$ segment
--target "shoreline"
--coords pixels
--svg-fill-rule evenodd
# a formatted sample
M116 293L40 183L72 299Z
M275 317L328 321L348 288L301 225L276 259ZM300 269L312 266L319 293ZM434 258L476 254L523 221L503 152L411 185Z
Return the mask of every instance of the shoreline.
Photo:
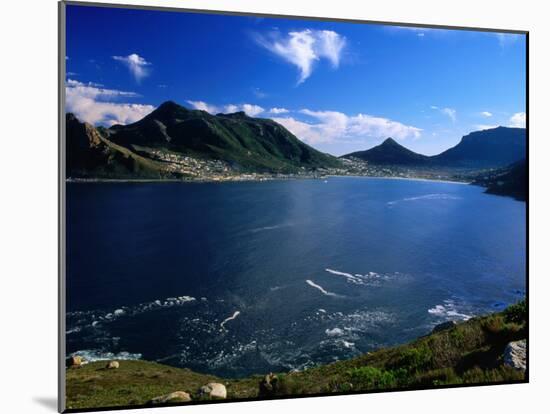
M465 185L473 185L473 182L454 180L435 179L420 177L373 176L359 175L338 175L330 174L323 176L304 176L300 177L296 176L280 177L258 177L227 179L175 179L171 178L163 179L147 179L149 178L125 179L93 178L94 179L78 178L69 178L65 179L66 183L137 183L227 183L252 182L277 181L306 180L325 180L328 178L352 178L375 179L397 180L418 181Z
M419 177L407 177L385 176L372 176L350 175L329 175L326 177L333 177L344 178L348 177L353 178L378 179L396 180L419 181L433 182L453 184L467 185L471 185L474 183L465 181L453 180L435 179Z

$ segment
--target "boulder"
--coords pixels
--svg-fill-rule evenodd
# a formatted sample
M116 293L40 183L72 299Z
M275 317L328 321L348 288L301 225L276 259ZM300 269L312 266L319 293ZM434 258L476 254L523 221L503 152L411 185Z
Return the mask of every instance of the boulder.
M273 374L274 373L270 373L265 376L259 384L259 397L268 397L275 396L279 390L280 386L279 381L277 375Z
M84 363L84 359L80 356L71 356L68 361L68 366L74 368L76 368L81 367Z
M120 365L118 361L111 361L106 365L106 369L118 369Z
M149 405L165 404L178 403L188 402L192 400L190 395L186 392L182 391L176 391L171 393L157 397L156 397L149 401Z
M457 324L454 320L450 320L439 324L434 327L432 331L432 333L435 333L450 329L456 326Z
M526 340L520 340L518 341L510 342L506 347L504 353L504 364L513 368L517 370L525 371L527 366L526 359L526 355L527 347Z
M199 391L199 395L209 397L213 399L225 399L227 396L227 391L225 385L218 383L209 383L206 385L201 387Z

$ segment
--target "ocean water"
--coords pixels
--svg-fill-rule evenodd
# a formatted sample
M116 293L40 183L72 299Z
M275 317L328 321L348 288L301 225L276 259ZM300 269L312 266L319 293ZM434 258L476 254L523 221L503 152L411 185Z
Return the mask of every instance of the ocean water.
M505 197L484 194L481 187L441 182L343 177L313 180L225 183L67 183L67 354L79 353L92 360L110 358L127 359L140 358L228 377L297 369L352 357L379 348L406 342L429 332L437 324L447 320L465 320L475 315L497 311L525 296L526 272L525 203Z

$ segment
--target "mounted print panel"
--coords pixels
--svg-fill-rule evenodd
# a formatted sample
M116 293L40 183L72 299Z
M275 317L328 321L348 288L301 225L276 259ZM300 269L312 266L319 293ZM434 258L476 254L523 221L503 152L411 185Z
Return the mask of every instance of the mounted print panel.
M528 200L527 73L527 32L127 6L62 2L60 41L61 201L60 410L68 412L282 398L527 382L527 204Z

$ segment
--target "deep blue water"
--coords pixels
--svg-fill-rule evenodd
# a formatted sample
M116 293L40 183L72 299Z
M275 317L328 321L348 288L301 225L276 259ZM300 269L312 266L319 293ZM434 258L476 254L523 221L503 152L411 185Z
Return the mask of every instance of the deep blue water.
M305 180L233 183L67 183L67 353L79 351L89 357L142 358L227 376L295 369L347 358L384 346L405 342L429 332L435 324L451 319L462 320L471 316L499 310L524 296L526 276L525 204L509 198L484 194L481 187L440 182L357 178L331 178L324 180Z

